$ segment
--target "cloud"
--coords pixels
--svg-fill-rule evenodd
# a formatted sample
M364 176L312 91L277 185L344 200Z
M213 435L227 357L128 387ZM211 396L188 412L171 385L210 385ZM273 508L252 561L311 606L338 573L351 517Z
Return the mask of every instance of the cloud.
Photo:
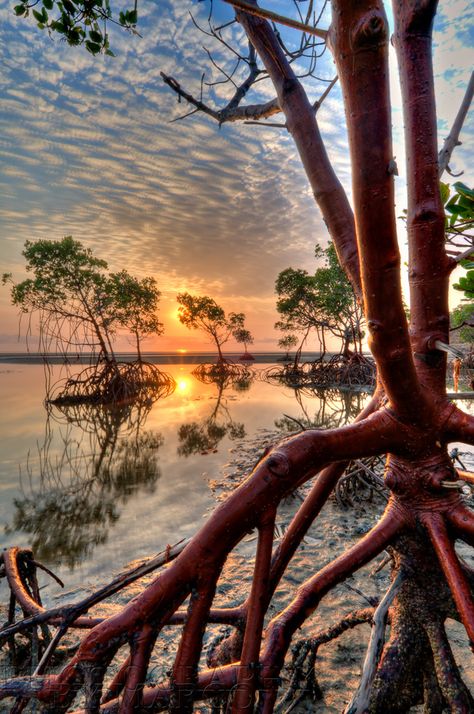
M235 124L219 127L209 117L198 115L170 124L189 109L161 82L160 70L174 75L183 86L198 95L203 70L207 81L215 81L219 75L202 50L203 38L189 19L190 8L203 23L207 13L206 3L177 2L143 3L143 38L114 31L112 40L117 57L92 57L80 48L71 48L34 28L34 24L14 17L7 0L0 0L2 113L0 119L0 156L3 166L1 209L1 237L16 249L17 264L26 238L59 238L69 234L89 245L115 269L126 268L141 275L154 274L167 296L183 288L215 293L216 299L234 301L236 295L256 317L264 302L269 325L274 281L279 271L289 265L314 270L314 242L326 243L327 235L291 140L285 130ZM442 131L449 126L466 83L466 54L452 18L466 13L467 4L457 0L440 16L437 46L442 56L436 65ZM337 85L317 115L335 169L350 193L350 167L340 90ZM233 87L202 87L208 100L228 101ZM329 52L319 60L318 73L329 79L336 72ZM269 82L262 82L253 101L265 101L275 95ZM205 42L217 61L223 61L222 47L206 36ZM394 113L397 144L402 137L402 120L399 105ZM320 97L322 84L311 86L310 96ZM399 166L403 166L403 148L398 144L396 151ZM228 30L235 40L242 33L236 24ZM463 168L467 163L460 151L455 164ZM400 179L399 203L403 207L403 183ZM391 94L399 100L394 80ZM221 9L223 17L230 17L230 9ZM242 62L236 73L247 71Z

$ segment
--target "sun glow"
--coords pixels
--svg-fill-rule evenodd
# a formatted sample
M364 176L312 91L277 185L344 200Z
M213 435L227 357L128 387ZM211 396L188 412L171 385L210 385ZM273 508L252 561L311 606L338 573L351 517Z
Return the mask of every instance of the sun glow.
M181 377L177 379L177 385L176 389L180 394L184 394L190 391L191 381L189 378L185 377Z

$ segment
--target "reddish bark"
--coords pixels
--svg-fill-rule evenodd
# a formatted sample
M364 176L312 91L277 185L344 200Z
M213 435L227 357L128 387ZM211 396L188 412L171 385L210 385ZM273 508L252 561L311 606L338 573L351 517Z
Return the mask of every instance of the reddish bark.
M432 65L432 45L431 32L437 1L429 0L420 3L413 0L393 0L396 23L394 42L397 51L404 110L408 190L408 229L410 264L410 328L413 350L419 362L418 371L420 382L444 394L446 378L446 355L436 350L434 343L437 339L449 343L449 311L448 298L449 274L457 263L447 256L445 249L444 214L439 187L436 112Z
M334 242L339 259L347 274L358 297L362 295L359 259L355 236L354 217L346 194L336 174L327 154L319 129L314 111L304 90L268 22L260 18L238 11L236 15L264 64L276 90L279 104L285 115L288 129L294 140L302 161L316 200L323 215L330 234Z
M355 8L353 2L333 2L333 21L330 32L330 40L343 91L351 154L357 240L359 247L366 319L370 335L370 348L376 360L378 371L386 392L399 416L422 417L425 410L423 395L415 371L401 295L400 278L400 262L395 223L393 177L390 167L393 159L388 72L388 29L382 3L359 2Z
M474 641L473 574L461 564L452 545L457 537L474 546L474 513L465 507L456 488L457 475L448 456L447 443L457 439L474 445L474 420L446 400L446 362L434 343L448 340L448 278L451 265L444 248L442 207L439 197L430 32L436 3L395 0L396 42L401 70L407 138L409 198L408 226L412 314L409 333L403 309L400 286L400 262L395 227L387 53L387 25L382 4L373 0L333 0L333 22L329 35L343 89L353 169L353 187L357 248L351 211L326 156L311 106L268 22L239 11L238 16L275 85L279 101L343 263L356 285L361 285L373 352L385 398L379 393L354 425L327 431L310 430L285 440L263 457L247 480L220 506L172 564L118 614L97 624L82 642L76 654L58 675L9 680L0 686L0 697L37 698L58 713L67 710L81 685L86 689L88 714L98 711L103 675L120 646L128 644L131 652L104 697L101 712L171 711L191 713L194 701L235 692L231 712L248 711L258 698L259 712L273 712L277 695L280 671L293 635L331 589L387 547L392 547L398 567L407 571L404 592L393 607L392 632L378 669L369 710L377 712L407 708L424 696L427 710L468 711L474 701L461 681L442 626L447 616L458 616ZM273 594L293 554L337 482L348 459L388 453L385 482L392 495L382 519L356 545L308 579L285 610L273 618L263 633L263 621ZM227 555L254 527L260 532L251 595L240 608L212 609L216 585ZM152 649L163 625L184 624L170 682L152 689L143 686ZM199 673L204 628L208 622L228 622L237 629L230 664ZM316 483L272 555L274 512L283 497L320 471ZM27 614L47 617L18 571L16 552L4 555L5 572L15 597ZM431 595L430 584L417 577L416 566L440 583L440 604ZM392 699L391 682L401 693L400 701ZM417 611L406 605L416 592ZM178 610L189 596L187 611Z

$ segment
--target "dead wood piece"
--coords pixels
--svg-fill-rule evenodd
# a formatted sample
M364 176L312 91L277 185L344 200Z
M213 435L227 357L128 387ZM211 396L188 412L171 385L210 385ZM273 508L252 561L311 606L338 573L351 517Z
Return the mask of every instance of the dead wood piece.
M372 685L380 659L384 645L385 639L385 631L389 609L398 592L403 581L403 576L400 571L394 579L381 602L374 612L372 629L369 643L363 667L361 680L357 691L343 713L346 714L363 714L369 709Z
M80 615L86 612L93 606L131 584L140 578L176 558L188 543L190 539L185 539L172 546L168 546L165 550L128 571L123 572L106 585L81 601L70 605L64 605L46 610L27 597L16 573L15 558L18 553L18 549L11 549L4 554L8 561L8 569L12 573L10 577L14 587L12 592L18 592L27 608L31 608L35 612L31 616L0 630L0 644L16 633L30 628L38 624L49 622L60 626L65 624L69 627L80 627L90 628L102 621L102 619L92 618L81 618Z

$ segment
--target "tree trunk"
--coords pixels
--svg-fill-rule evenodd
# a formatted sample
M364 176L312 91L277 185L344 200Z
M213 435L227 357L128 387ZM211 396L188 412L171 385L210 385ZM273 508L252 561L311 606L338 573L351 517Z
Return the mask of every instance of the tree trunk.
M431 30L436 4L433 0L394 0L395 42L400 62L408 160L408 226L411 309L410 331L406 322L400 286L400 263L395 224L388 63L388 26L380 0L332 0L333 20L329 35L344 96L353 173L354 230L346 197L339 203L342 189L329 165L310 104L271 26L261 18L238 11L237 16L275 85L279 102L343 262L357 289L361 288L371 347L379 372L375 397L354 423L337 429L309 429L286 439L263 455L248 478L219 507L174 561L120 612L95 626L59 674L9 680L0 687L0 697L38 698L50 711L65 712L81 685L85 685L87 714L97 711L105 671L124 644L130 651L99 710L127 714L144 711L192 712L193 702L229 694L228 712L246 714L256 701L257 712L271 714L277 701L281 669L294 636L328 592L386 549L390 549L403 584L390 612L390 639L385 643L369 693L369 704L363 711L400 713L423 701L426 712L473 712L474 704L455 663L443 625L448 616L462 621L470 642L474 643L473 573L461 562L453 546L457 538L474 547L474 513L464 505L447 447L454 440L474 445L474 419L446 400L446 360L435 344L448 339L448 281L451 265L444 248L444 222L439 195L433 82L431 63ZM351 548L317 572L299 587L292 602L262 627L275 590L302 539L333 490L348 461L387 453L385 484L391 494L385 511L374 527ZM253 529L259 534L253 581L247 601L237 608L212 608L220 571L229 553ZM184 624L169 682L143 689L152 650L163 626ZM318 473L313 486L278 545L272 552L275 511L281 499ZM234 633L215 654L227 657L218 669L199 670L204 628L212 622L233 626ZM48 619L22 581L15 555L3 554L5 573L13 594L27 615ZM53 624L72 625L55 611ZM12 637L11 625L0 632L0 638ZM220 362L224 357L216 338Z

